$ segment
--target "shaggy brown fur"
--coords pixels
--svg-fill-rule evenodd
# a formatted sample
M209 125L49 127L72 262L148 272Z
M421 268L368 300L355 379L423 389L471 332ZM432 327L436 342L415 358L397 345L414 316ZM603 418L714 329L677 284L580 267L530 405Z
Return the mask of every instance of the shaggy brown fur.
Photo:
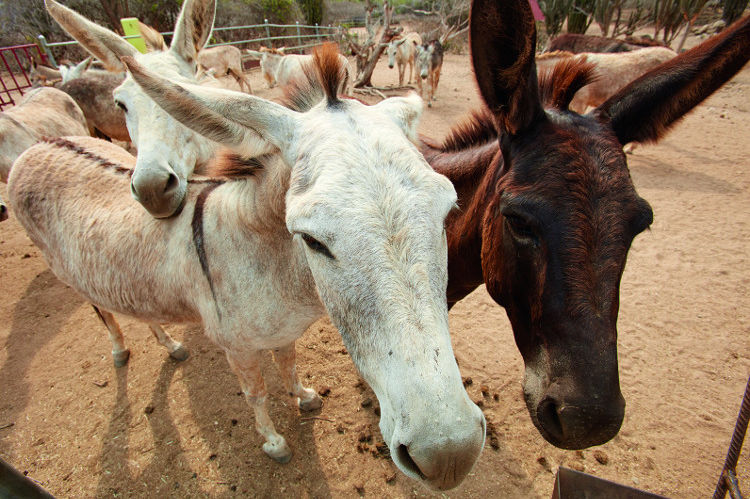
M256 176L264 167L264 162L265 156L249 158L240 155L227 149L218 152L216 157L212 163L207 166L206 172L210 177L229 178L238 178Z

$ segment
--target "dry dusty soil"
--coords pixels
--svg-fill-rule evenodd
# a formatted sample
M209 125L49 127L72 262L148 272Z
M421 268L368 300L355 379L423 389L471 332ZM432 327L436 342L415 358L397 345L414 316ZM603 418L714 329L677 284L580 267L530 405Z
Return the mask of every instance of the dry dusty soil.
M122 317L122 326L133 355L127 368L113 369L107 334L91 308L75 292L56 279L13 217L0 228L0 455L60 497L251 497L435 496L401 474L375 447L381 441L374 393L361 382L334 327L325 319L312 326L297 344L299 370L306 383L318 389L330 388L317 419L305 419L284 393L274 363L266 361L272 418L295 452L290 464L278 465L263 454L252 415L220 350L204 337L200 327L170 326L170 330L187 345L192 355L185 363L173 363L142 323ZM750 205L750 67L746 69L687 117L661 144L640 147L628 159L637 191L652 204L655 215L653 228L635 239L622 281L618 347L622 390L628 405L620 434L604 446L579 452L558 450L545 442L532 425L521 396L522 360L516 349L506 315L481 287L450 311L452 338L462 374L474 382L466 388L496 428L497 449L487 445L476 468L460 487L444 495L452 497L550 497L556 468L563 465L671 497L705 497L713 490L723 462L750 368ZM424 113L420 131L441 138L459 118L479 103L468 55L448 55L435 106ZM398 76L381 61L373 82L378 85L395 85ZM747 450L738 470L746 489L750 488L750 457ZM257 71L251 73L252 83L261 96L278 96L278 90L267 91ZM490 388L486 398L480 393L481 384Z

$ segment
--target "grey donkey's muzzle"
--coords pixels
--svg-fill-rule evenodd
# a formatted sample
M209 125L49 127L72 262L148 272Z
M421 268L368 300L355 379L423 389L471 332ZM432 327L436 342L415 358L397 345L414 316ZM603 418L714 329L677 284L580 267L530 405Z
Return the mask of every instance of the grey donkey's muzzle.
M159 166L152 168L141 168L137 166L131 181L131 193L134 199L140 203L154 218L166 218L177 214L183 205L186 191L186 182L180 179L169 166Z

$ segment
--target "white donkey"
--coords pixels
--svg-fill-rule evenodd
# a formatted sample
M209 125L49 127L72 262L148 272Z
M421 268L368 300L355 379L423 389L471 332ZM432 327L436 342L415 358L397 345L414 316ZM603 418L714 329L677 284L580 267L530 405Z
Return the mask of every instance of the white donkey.
M8 216L7 208L1 197L0 198L0 222L7 220Z
M179 211L185 199L188 178L195 170L200 171L215 155L218 144L201 136L174 120L149 98L128 75L114 93L115 102L124 112L129 135L138 152L137 160L130 184L131 194L154 218L169 217ZM211 34L215 13L215 0L184 0L169 49L141 54L128 42L113 32L96 24L53 0L45 0L46 7L54 19L87 50L113 71L126 71L120 57L130 56L149 69L169 79L185 82L195 82L197 53L203 48Z
M9 193L12 208L57 275L103 309L123 312L150 322L202 322L207 335L223 349L256 416L256 427L265 439L264 452L282 463L292 454L269 418L258 353L272 348L290 389L302 409L318 408L322 403L314 391L301 385L295 373L294 341L327 310L360 372L376 393L381 407L381 431L401 471L437 490L457 486L468 474L483 449L485 418L464 391L451 345L446 302L447 252L444 218L455 205L456 193L449 181L431 170L413 143L423 102L417 96L389 99L370 107L353 100L339 100L335 93L344 75L333 48L317 55L317 71L328 98L303 114L251 95L170 82L125 59L136 81L176 119L234 150L238 155L223 165L225 177L191 182L182 213L168 220L153 220L123 192L133 160L115 146L92 138L60 139L32 147L18 160L11 173ZM115 349L123 348L121 335L114 333ZM276 149L276 154L256 156L257 150ZM44 175L54 165L55 175Z
M260 61L262 74L270 89L278 85L283 87L299 78L303 78L303 67L312 61L312 55L284 54L284 48L278 49L261 47L259 51L249 50L244 51L252 58ZM346 95L352 95L352 86L354 82L351 66L345 56L339 54L339 58L346 71L346 75L342 83L342 87L341 91Z
M404 82L404 75L407 64L409 68L408 77L408 83L412 82L412 73L414 76L414 80L418 82L418 73L415 61L418 47L422 45L422 40L419 34L415 32L410 32L399 39L393 40L387 46L386 51L388 58L388 67L392 69L395 63L398 67L399 77L399 86L403 86Z
M243 71L241 55L241 51L237 47L229 45L220 46L202 49L198 54L197 58L198 66L198 71L196 78L200 79L204 73L213 70L211 74L216 77L232 76L236 82L241 92L244 88L247 93L253 93L249 82Z

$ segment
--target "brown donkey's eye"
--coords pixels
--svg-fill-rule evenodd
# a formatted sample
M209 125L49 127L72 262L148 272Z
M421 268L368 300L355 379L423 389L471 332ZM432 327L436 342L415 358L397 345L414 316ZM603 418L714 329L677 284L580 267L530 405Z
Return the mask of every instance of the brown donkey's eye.
M331 259L335 259L331 253L326 246L311 236L307 234L301 234L302 239L307 245L310 249L327 257Z
M537 239L536 234L531 226L527 221L520 217L515 215L504 215L504 219L507 226L514 238L521 240L533 241L536 245Z

